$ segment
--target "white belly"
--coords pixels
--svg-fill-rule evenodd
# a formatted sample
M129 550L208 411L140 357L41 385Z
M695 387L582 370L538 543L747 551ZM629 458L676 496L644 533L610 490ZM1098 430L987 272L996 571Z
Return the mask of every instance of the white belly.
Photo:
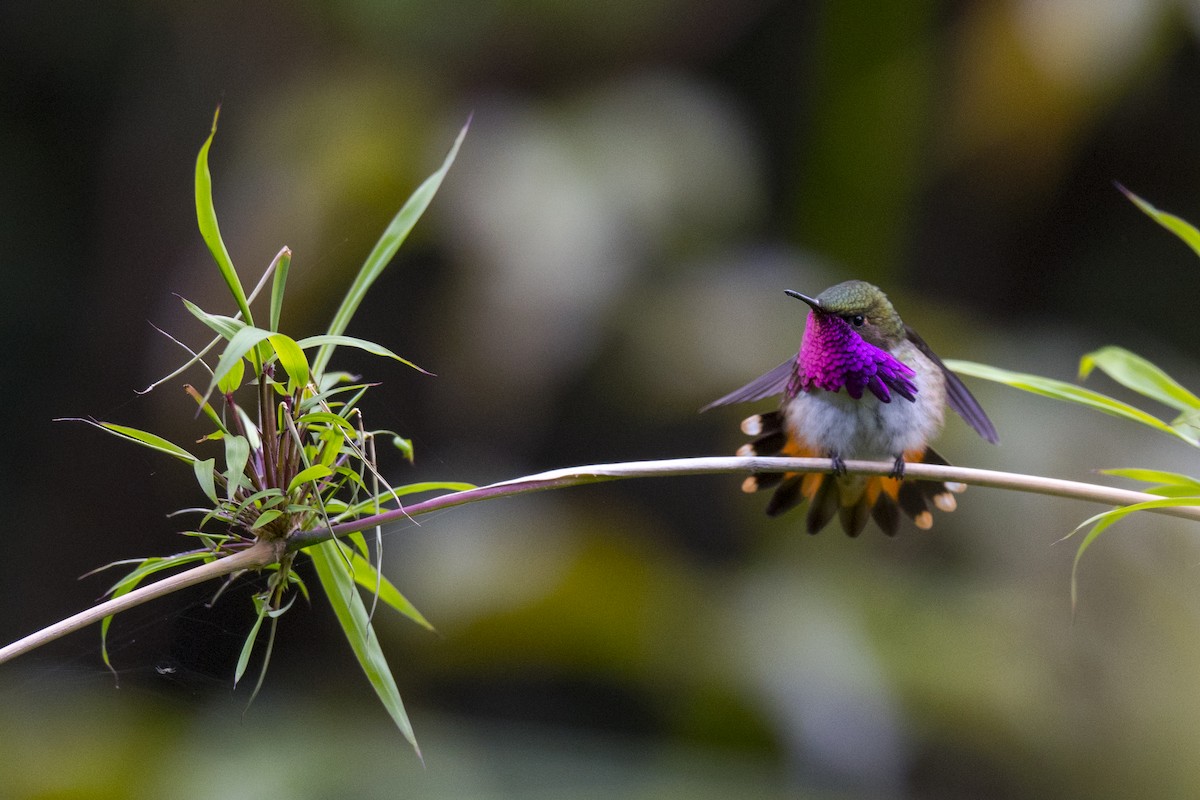
M940 430L945 414L944 380L939 368L906 342L897 356L916 371L914 382L917 386L916 403L894 394L890 403L884 403L867 390L857 401L842 390L836 393L820 390L804 392L785 404L784 411L790 436L824 453L835 453L845 459L891 459L911 450L922 450Z

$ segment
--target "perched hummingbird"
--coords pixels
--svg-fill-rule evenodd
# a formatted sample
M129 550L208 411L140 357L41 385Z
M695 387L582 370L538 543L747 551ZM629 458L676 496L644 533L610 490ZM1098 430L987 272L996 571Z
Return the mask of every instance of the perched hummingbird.
M941 430L947 402L985 441L998 443L997 431L975 398L914 330L905 325L884 293L871 283L854 280L832 286L814 298L788 289L786 293L811 307L799 353L764 375L701 409L783 395L779 410L746 418L740 429L754 440L738 450L739 455L826 457L833 459L833 474L817 473L762 474L748 477L741 486L746 493L776 487L766 512L775 517L806 499L809 503L806 525L809 533L817 533L837 514L847 535L858 536L872 517L889 537L898 531L901 509L923 530L932 527L931 503L942 511L954 511L961 484L904 479L906 462L947 464L927 443ZM846 475L843 459L893 459L894 467L888 477Z

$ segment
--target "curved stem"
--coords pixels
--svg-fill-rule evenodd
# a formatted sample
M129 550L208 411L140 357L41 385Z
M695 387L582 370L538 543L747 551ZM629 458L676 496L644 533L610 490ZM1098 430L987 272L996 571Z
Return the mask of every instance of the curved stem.
M287 541L288 552L308 547L326 540L380 525L463 504L548 490L623 479L727 473L827 472L832 469L831 460L812 458L739 457L702 457L606 464L554 470L433 498L397 509L324 528L295 532ZM906 477L954 482L1083 500L1121 507L1164 498L1158 495L1082 482L1015 473L941 465L912 463L906 465ZM848 473L886 476L893 468L893 463L851 460L844 462ZM1200 507L1179 506L1146 510L1157 513L1200 521Z
M0 649L0 664L112 615L193 585L241 570L259 568L279 561L281 547L269 542L260 541L248 549L142 586L116 598L111 599L64 619L12 643Z
M249 549L146 585L72 616L0 649L0 664L108 616L178 590L244 569L257 569L277 562L285 555L342 535L464 504L574 486L625 479L725 473L828 472L833 467L829 459L745 457L704 457L594 465L554 470L436 497L401 508L325 528L294 532L286 541L259 542ZM906 477L948 481L1082 500L1113 506L1125 506L1164 498L1160 496L1095 484L1014 473L949 466L915 463L906 465ZM893 468L892 462L845 461L846 471L854 474L887 475ZM1200 521L1200 505L1146 509L1151 512Z

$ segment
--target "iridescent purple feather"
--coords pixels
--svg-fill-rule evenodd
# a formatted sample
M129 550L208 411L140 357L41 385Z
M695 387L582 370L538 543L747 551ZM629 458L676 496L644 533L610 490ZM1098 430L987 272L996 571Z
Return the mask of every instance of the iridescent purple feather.
M865 389L871 391L881 402L891 402L893 392L912 402L918 389L911 379L915 371L882 349L863 340L843 318L832 314L811 313L808 317L805 334L798 357L798 368L788 383L786 391L788 398L818 389L837 393L844 386L851 398L860 399Z

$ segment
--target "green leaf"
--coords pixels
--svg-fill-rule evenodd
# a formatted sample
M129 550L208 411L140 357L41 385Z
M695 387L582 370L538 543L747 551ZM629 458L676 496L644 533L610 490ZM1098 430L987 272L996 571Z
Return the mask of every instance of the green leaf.
M239 435L225 437L224 442L225 446L226 464L227 498L232 501L239 487L246 484L245 469L249 459L250 447L246 438Z
M213 118L211 131L201 149L197 158L195 173L195 195L198 223L201 234L242 314L247 324L254 324L244 290L220 233L213 202L211 176L208 164L208 155L216 132L220 109L218 108Z
M122 563L139 563L137 567L110 588L107 594L115 599L133 590L147 577L157 572L197 561L209 561L214 557L205 551L201 553L186 553L166 558L150 557L145 559L113 563L99 569L104 569ZM106 645L107 634L114 615L108 615L101 622L101 652L102 660L109 669L113 669Z
M307 549L325 593L361 667L384 706L401 732L421 759L420 750L394 679L385 658L361 597L355 587L355 582L338 546L333 540L328 540Z
M289 377L289 392L293 392L307 385L309 381L309 366L303 351L293 339L283 334L276 333L269 336L269 341L277 356L281 365Z
M277 509L269 509L262 512L252 525L250 529L258 530L283 515L283 512Z
M356 550L346 549L349 553L355 582L373 594L378 586L378 598L397 611L431 632L436 630L427 620L398 590L386 577L377 571L376 567Z
M1115 468L1111 469L1101 470L1101 474L1125 478L1152 484L1175 486L1194 489L1196 494L1200 496L1200 479L1184 474L1159 470L1136 468Z
M1200 231L1181 218L1158 209L1118 183L1116 187L1141 210L1163 227L1176 235L1198 255L1200 255Z
M1080 562L1084 553L1103 531L1130 514L1145 510L1160 508L1190 506L1200 506L1200 497L1193 496L1180 498L1168 498L1133 504L1113 509L1093 516L1078 525L1073 531L1063 538L1068 538L1086 527L1094 525L1081 542L1076 552L1072 568L1071 589L1072 608L1076 605L1077 591L1077 573Z
M245 370L243 359L239 359L233 363L229 370L217 383L217 387L220 392L225 395L231 394L238 389L241 385ZM208 405L207 401L203 405Z
M1036 394L1084 406L1111 415L1135 421L1188 442L1193 445L1200 443L1197 438L1167 424L1155 417L1137 408L1097 392L1069 383L1039 376L1013 372L969 361L949 360L945 364L955 372L994 381Z
M187 299L181 298L187 310L208 327L227 340L232 339L235 334L247 325L242 321L228 316L208 313Z
M193 467L198 484L207 497L214 503L219 502L216 492L215 479L215 458L210 458L202 461L198 460L193 462Z
M250 354L259 343L274 335L269 331L247 325L240 329L230 340L222 354L214 371L212 379L205 395L205 400L226 374L243 358Z
M1132 352L1116 346L1107 346L1083 356L1080 363L1080 380L1086 379L1094 368L1098 368L1118 383L1134 391L1185 413L1200 410L1200 398L1177 382L1159 367Z
M246 671L259 631L264 620L267 616L268 604L263 597L256 595L253 599L257 612L257 617L243 644L236 666L233 682L235 687Z
M82 421L118 436L187 462L196 462L196 457L186 450L170 441L151 433L130 427L111 423L80 419Z
M283 247L274 260L274 270L270 307L269 326L272 331L279 331L281 313L287 279L289 272L292 253L289 248Z
M469 119L459 133L451 149L439 169L423 182L411 196L392 220L365 261L333 319L328 330L328 334L339 335L344 333L370 287L384 270L432 200L456 157L470 124ZM341 342L331 340L323 344L313 363L313 373L319 375L323 373L334 350Z
M287 489L286 494L290 494L302 485L327 476L332 474L332 470L327 466L322 464L316 464L302 470L291 480Z
M325 347L330 346L348 346L360 349L374 355L393 359L427 375L433 374L396 354L384 346L357 338L343 335L323 334L304 338L297 343L301 348L306 349L317 346Z

